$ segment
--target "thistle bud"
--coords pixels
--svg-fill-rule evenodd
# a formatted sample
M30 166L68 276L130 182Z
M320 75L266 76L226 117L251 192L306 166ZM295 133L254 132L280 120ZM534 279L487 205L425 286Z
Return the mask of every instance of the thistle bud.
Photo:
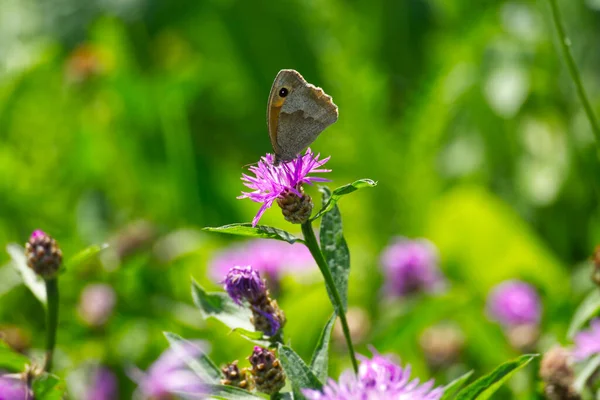
M224 282L224 287L231 298L236 304L241 305L243 300L246 300L252 304L262 297L266 295L266 286L259 273L250 266L235 266L229 270L229 271Z
M289 222L297 224L301 224L307 221L312 213L313 205L311 197L305 193L301 186L299 192L303 195L299 196L290 190L286 190L277 198L277 202L281 209L285 219Z
M285 323L285 317L283 312L279 307L276 301L270 298L265 282L261 278L259 273L250 266L240 267L236 266L230 269L225 280L225 289L235 303L241 305L244 299L251 305L252 315L252 322L256 330L262 332L271 337L277 334L281 328Z
M457 361L463 348L465 339L463 334L459 327L450 323L444 323L427 328L420 337L420 344L424 352L429 365L434 368L442 368L447 367Z
M544 391L547 399L554 400L577 400L581 398L574 390L572 386L575 378L572 363L572 358L570 352L566 349L559 346L555 346L545 353L540 364L540 376L545 383Z
M275 394L285 386L285 374L278 359L275 356L274 352L256 345L253 352L253 354L248 358L252 366L251 372L254 377L255 384L258 391L271 395Z
M234 386L243 389L247 390L251 390L253 387L253 382L247 368L239 369L238 364L238 360L236 360L231 363L226 365L221 370L224 376L221 380L221 385Z
M262 332L268 336L272 337L276 335L286 322L285 316L283 312L279 307L276 300L271 299L267 290L265 295L252 304L251 308L253 316L252 318L252 322L256 330Z
M25 251L28 266L37 274L46 280L54 278L58 273L62 260L62 253L56 241L41 230L35 230L31 235L29 240L26 244Z

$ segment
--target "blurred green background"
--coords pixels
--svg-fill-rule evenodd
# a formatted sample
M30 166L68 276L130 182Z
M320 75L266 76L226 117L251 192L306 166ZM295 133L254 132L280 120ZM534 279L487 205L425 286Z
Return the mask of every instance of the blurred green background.
M443 384L458 372L474 368L481 373L518 354L507 342L500 328L486 319L482 308L490 286L513 276L536 284L544 300L542 344L563 341L572 311L588 286L585 260L600 240L599 169L593 136L563 63L546 1L389 0L379 1L143 1L3 0L0 9L0 244L24 243L33 229L43 229L59 241L66 258L90 244L112 243L100 257L63 273L57 373L64 375L85 361L97 360L119 373L122 398L130 398L135 386L123 372L132 364L145 369L167 345L161 333L165 329L189 338L206 338L212 345L211 356L219 363L247 357L253 346L215 322L202 322L190 299L190 275L207 287L218 289L205 273L212 254L231 243L232 238L201 232L201 227L251 221L259 205L235 198L243 188L240 178L245 166L271 150L265 122L267 96L276 73L285 67L299 70L309 82L324 88L339 107L340 119L320 136L311 148L328 156L332 189L360 178L376 179L378 186L344 198L340 204L352 260L349 303L367 312L369 324L358 351L368 355L367 343L384 352L395 352L423 378L433 375ZM428 238L438 246L450 287L445 295L381 305L379 253L394 235ZM332 310L315 267L312 279L284 278L278 301L288 316L285 334L299 354L308 360L321 328ZM595 109L600 112L599 1L560 2L579 68ZM0 323L7 329L19 328L25 348L43 348L43 308L13 274L8 254L0 253ZM442 372L429 369L418 342L426 327L449 318L461 327L466 341L459 363ZM99 329L85 325L76 309L85 284L107 282L117 290L117 305L111 320ZM260 222L298 233L275 208L267 212ZM333 358L331 376L336 377L349 362L340 343ZM509 390L516 396L528 396L535 389L516 379ZM308 188L317 201L317 189Z

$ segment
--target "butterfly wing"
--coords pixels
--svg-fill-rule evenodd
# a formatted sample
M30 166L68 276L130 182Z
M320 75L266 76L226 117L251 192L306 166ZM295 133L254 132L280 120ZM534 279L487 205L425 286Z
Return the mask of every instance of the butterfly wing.
M321 89L307 83L297 71L291 70L282 70L276 78L272 88L269 100L268 115L269 134L277 160L288 161L292 159L305 148L311 144L325 128L337 121L338 115L338 110L331 98ZM280 96L282 88L289 92L284 97Z

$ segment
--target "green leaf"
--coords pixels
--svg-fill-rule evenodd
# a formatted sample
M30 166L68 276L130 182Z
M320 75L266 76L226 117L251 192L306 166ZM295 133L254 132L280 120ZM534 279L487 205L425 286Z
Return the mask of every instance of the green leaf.
M62 400L66 395L66 383L54 375L45 373L34 380L32 386L33 393L36 400Z
M206 292L197 282L192 281L192 294L194 303L200 310L205 319L214 318L220 321L232 329L241 328L250 331L254 331L254 328L250 321L252 315L250 310L233 302L233 301L226 293L220 292Z
M299 388L316 389L321 389L322 384L317 377L305 363L298 354L293 351L290 347L280 344L278 348L278 356L287 377L292 385L294 395L303 398Z
M583 364L583 368L577 373L575 380L573 384L574 389L579 393L583 391L590 377L597 371L600 366L600 353L586 360Z
M264 336L263 332L257 331L251 331L241 328L234 328L233 331L253 341L262 340L266 340Z
M207 227L202 229L206 231L221 233L247 237L263 238L274 239L287 242L291 244L298 242L303 242L303 240L294 236L286 231L271 227L258 225L254 227L249 223L238 223L236 224L231 224L219 227Z
M193 371L206 382L215 383L219 383L222 376L221 372L218 368L204 352L200 350L197 345L185 339L174 333L168 332L163 332L171 347L177 354L190 368ZM199 355L195 357L191 357L189 354L189 347L193 347L199 350Z
M350 271L350 255L348 247L343 234L341 214L337 205L333 205L331 209L322 218L320 229L320 244L323 255L326 260L332 274L335 285L341 298L344 310L338 312L345 312L347 308L348 278ZM328 204L333 196L327 187L320 187L322 194L323 204ZM330 293L332 300L332 304L335 304L333 298Z
M65 269L70 269L78 266L90 260L95 257L101 252L110 246L107 244L100 245L93 245L86 248L82 250L69 259L65 264Z
M0 370L6 370L12 372L21 372L25 370L25 366L30 362L27 357L14 351L8 344L0 340Z
M521 356L514 360L504 363L499 366L491 373L480 378L459 392L455 399L456 400L483 400L487 399L495 392L516 372L525 366L534 359L538 355L530 355Z
M252 315L250 310L233 302L227 294L222 292L206 292L197 282L192 281L192 295L194 303L200 310L204 319L212 318L216 319L235 331L239 332L244 337L255 343L265 346L270 346L269 342L265 340L260 340L251 322ZM262 333L260 335L262 339Z
M363 188L376 186L378 183L370 179L361 179L352 183L336 188L328 199L324 204L322 208L315 216L310 219L313 221L317 219L334 208L336 204L342 196L346 195Z
M264 400L264 398L260 396L251 393L245 390L236 387L217 384L206 384L206 392L203 394L212 396L210 398L222 399L227 400L250 400L259 399ZM183 392L178 392L178 394L182 395L182 398L189 398L185 396L190 394ZM191 398L205 398L203 397L195 397L192 394Z
M518 277L533 284L541 290L547 299L567 298L570 294L568 285L561 285L556 282L566 282L570 279L567 268L556 258L554 253L532 228L511 206L493 194L478 186L463 185L447 191L428 207L428 221L422 235L433 242L448 264L453 266L453 276L461 281L472 293L486 296L490 289L501 281Z
M461 388L465 383L471 376L473 374L473 370L468 372L457 378L445 386L443 395L440 400L450 400L457 391L461 389Z
M6 248L8 253L13 261L13 265L21 276L25 285L44 306L47 304L46 289L44 280L36 274L32 269L27 266L26 257L24 253L24 248L19 245L12 243L14 244L8 244Z
M568 330L567 336L571 339L580 331L587 321L597 314L600 310L600 291L594 288L590 293L582 302L578 307L575 312Z
M326 324L322 332L312 357L310 365L310 369L319 380L321 382L326 382L328 375L328 355L331 333L335 322L337 318L337 314L334 312Z

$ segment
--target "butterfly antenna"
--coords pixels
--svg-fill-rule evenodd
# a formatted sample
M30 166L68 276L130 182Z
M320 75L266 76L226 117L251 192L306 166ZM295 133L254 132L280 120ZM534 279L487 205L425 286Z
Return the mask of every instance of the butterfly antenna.
M255 162L253 163L247 164L242 166L241 169L244 169L248 167L257 165L258 163L259 162Z

